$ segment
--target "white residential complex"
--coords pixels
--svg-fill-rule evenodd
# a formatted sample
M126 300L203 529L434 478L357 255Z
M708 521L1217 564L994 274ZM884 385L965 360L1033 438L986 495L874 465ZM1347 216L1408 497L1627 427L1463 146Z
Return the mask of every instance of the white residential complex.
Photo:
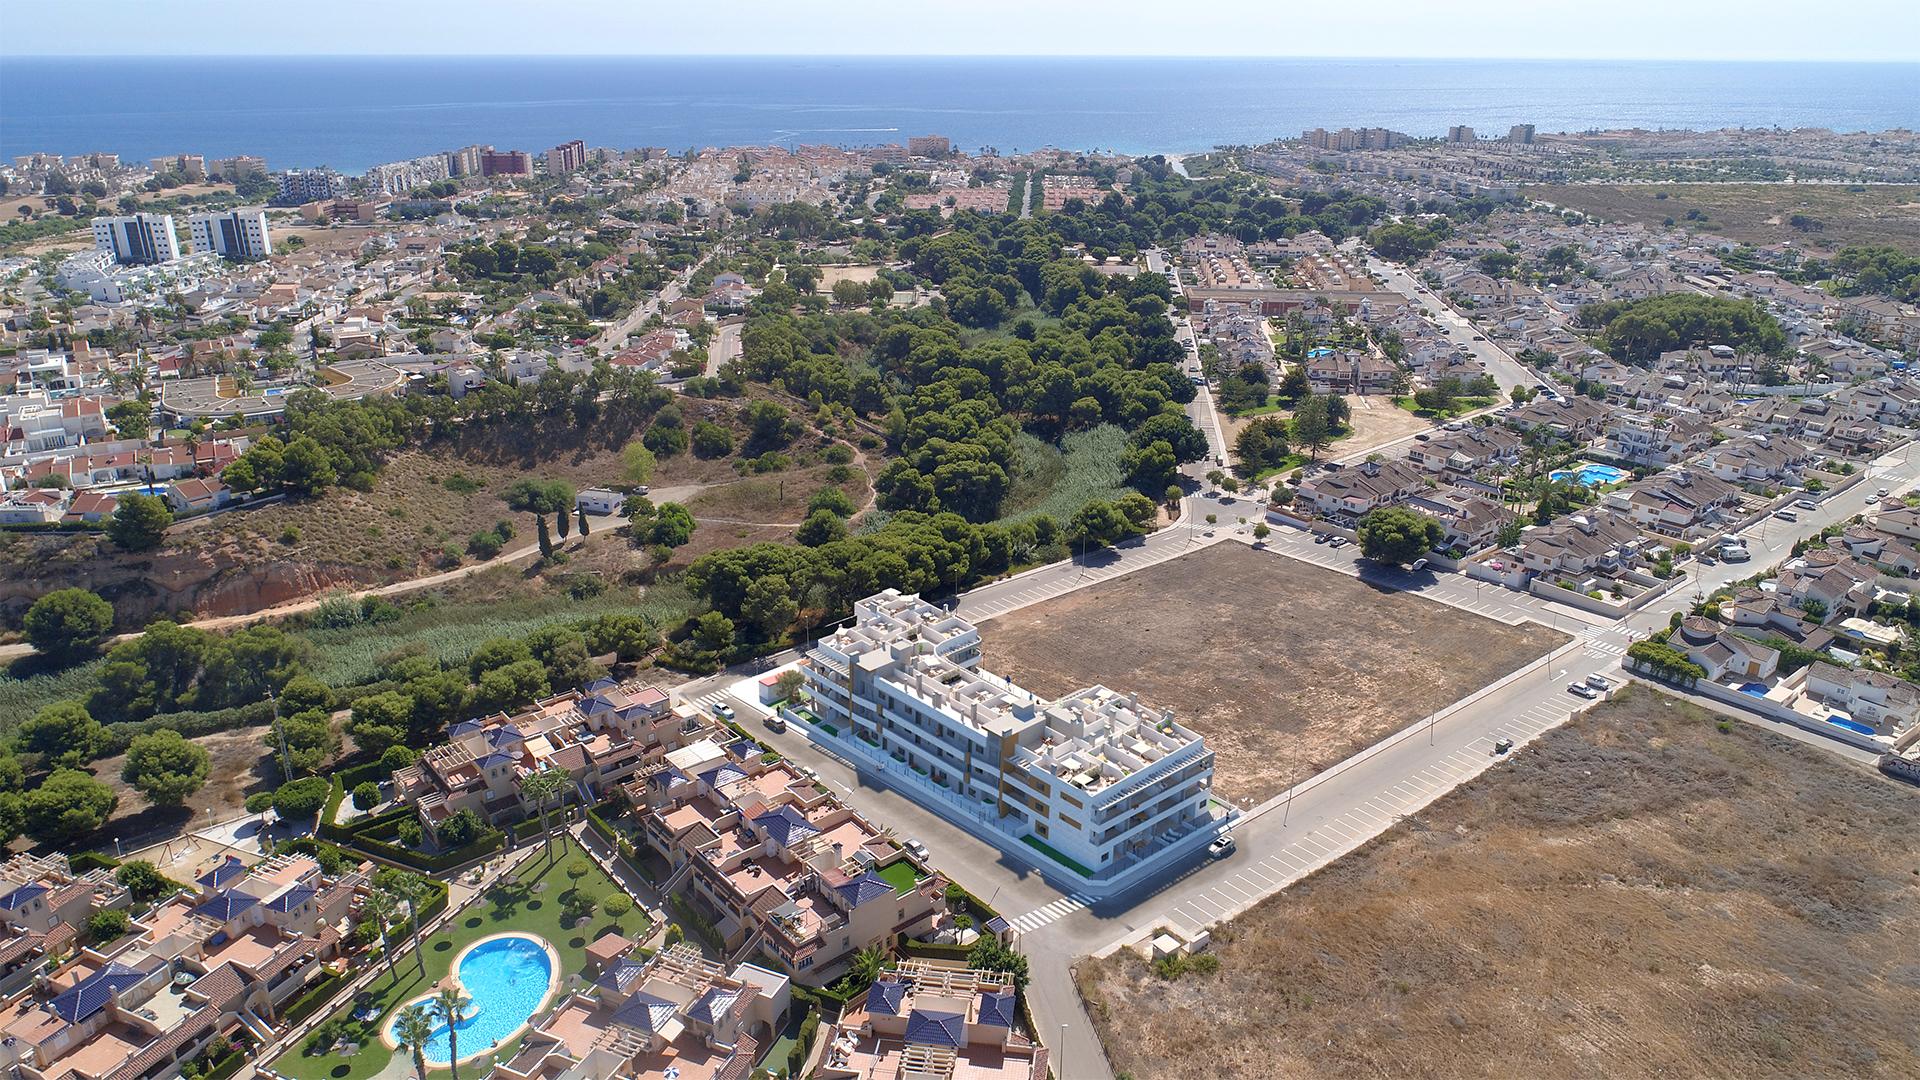
M1030 848L1048 849L1090 872L1089 887L1118 882L1136 868L1203 844L1224 824L1209 808L1214 757L1198 734L1126 694L1095 685L1050 702L979 668L982 641L974 625L916 597L889 590L856 603L854 625L819 641L808 653L805 674L813 711L845 743L872 756L879 752L907 767L887 771L890 780L947 815L963 810L968 825L983 822Z
M123 265L149 265L177 260L181 254L177 241L172 215L139 213L134 215L96 218L91 222L96 251L111 253L114 262Z
M197 252L213 252L229 259L242 260L263 258L273 253L265 210L256 206L224 212L193 214L189 219L192 251Z

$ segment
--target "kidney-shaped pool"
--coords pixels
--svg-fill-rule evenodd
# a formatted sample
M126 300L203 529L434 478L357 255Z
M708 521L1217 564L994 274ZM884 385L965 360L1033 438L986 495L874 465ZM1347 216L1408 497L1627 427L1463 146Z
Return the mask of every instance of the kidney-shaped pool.
M457 1042L462 1059L487 1052L519 1032L546 1001L556 983L556 969L548 945L533 936L513 934L487 938L466 949L455 966L455 977L473 1004L457 1026ZM435 1010L436 1025L424 1052L430 1065L446 1066L452 1058L448 1026ZM389 1042L398 1043L393 1027L403 1009L396 1011L387 1028ZM407 1004L431 1004L431 994Z

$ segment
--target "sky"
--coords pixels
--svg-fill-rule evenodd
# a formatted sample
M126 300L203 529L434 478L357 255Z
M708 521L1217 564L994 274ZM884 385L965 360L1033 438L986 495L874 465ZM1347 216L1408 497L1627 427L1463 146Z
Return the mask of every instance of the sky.
M84 0L85 20L76 20L73 5L37 0L0 0L0 55L545 54L608 55L1185 55L1468 58L1920 61L1920 2L1913 0L1370 0L1345 3L1311 0L735 0L711 6L658 0L333 0L317 5L275 0Z

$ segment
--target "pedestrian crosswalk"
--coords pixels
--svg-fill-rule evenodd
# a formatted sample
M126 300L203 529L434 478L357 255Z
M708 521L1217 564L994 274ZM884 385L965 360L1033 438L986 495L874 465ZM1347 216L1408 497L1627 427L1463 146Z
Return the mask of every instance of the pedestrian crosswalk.
M1017 932L1031 932L1089 907L1092 899L1080 893L1075 893L1008 921Z
M1587 641L1584 646L1587 651L1597 654L1618 657L1626 656L1627 646L1619 643L1606 641Z

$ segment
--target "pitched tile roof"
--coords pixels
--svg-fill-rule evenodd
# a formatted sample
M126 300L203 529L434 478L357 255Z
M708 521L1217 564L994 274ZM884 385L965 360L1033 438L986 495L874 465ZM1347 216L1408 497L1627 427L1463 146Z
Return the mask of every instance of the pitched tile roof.
M317 889L304 885L298 885L288 889L268 902L267 906L269 910L284 913L292 912L313 899L317 894Z
M712 986L688 1007L688 1017L711 1025L716 1023L730 1011L741 997L742 991L738 989Z
M259 903L258 898L236 890L228 890L215 895L192 909L194 914L207 916L221 922L229 920L243 913Z
M646 970L646 965L630 957L621 957L612 963L595 978L595 985L603 988L617 991L624 990Z
M210 870L196 879L197 883L206 889L219 889L234 879L244 875L246 871L246 864L237 857L229 854L218 864Z
M893 897L895 893L893 885L869 871L836 887L836 891L846 902L850 908L857 908L874 900Z
M870 1014L877 1015L897 1016L908 991L907 984L897 981L881 980L872 984L867 998L866 1009Z
M961 1014L914 1009L909 1016L905 1034L905 1042L927 1044L957 1048L964 1044L965 1019Z
M613 1023L650 1033L657 1032L674 1018L679 1008L674 1002L642 991L637 992L627 999L610 1019Z
M751 819L756 829L764 832L782 847L790 847L809 836L816 835L821 831L804 817L800 812L790 805L784 803L775 810Z
M146 977L145 973L116 961L111 961L103 968L67 991L53 998L48 1007L57 1015L70 1023L78 1024L98 1013L117 994L139 983Z
M0 899L0 907L9 910L17 910L33 900L45 895L49 891L46 886L36 883L28 883L15 888Z
M1008 1028L1012 1028L1015 1011L1014 996L1011 992L982 992L979 999L978 1023Z

